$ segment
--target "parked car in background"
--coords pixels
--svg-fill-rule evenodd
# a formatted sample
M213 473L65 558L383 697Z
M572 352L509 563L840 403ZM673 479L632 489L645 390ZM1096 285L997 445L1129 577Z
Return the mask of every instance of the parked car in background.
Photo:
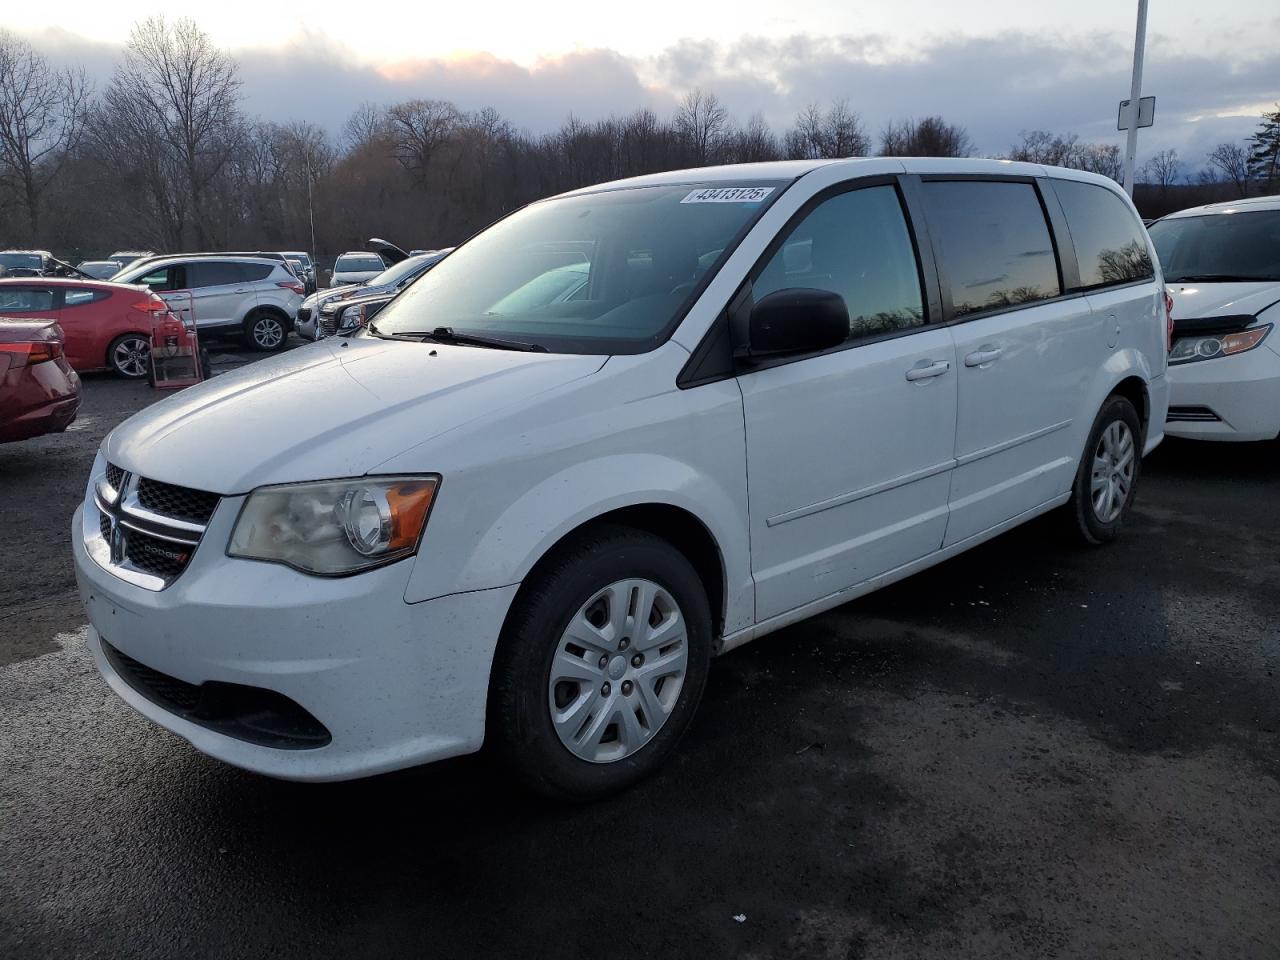
M299 335L305 339L315 340L327 334L322 334L320 322L322 311L331 303L357 297L384 295L388 298L406 287L437 263L449 251L445 250L425 255L411 257L396 264L362 284L350 284L315 293L305 299L298 312L295 327Z
M78 373L105 369L125 378L140 379L147 377L153 316L168 311L168 305L157 295L141 287L110 282L54 278L0 279L0 317L35 317L57 322L63 332L63 346L67 361Z
M316 268L313 260L310 255L304 251L282 251L283 255L291 259L299 261L303 269L300 275L304 282L308 294L315 292L317 285Z
M115 261L123 268L138 260L153 257L156 255L153 251L131 250L124 250L122 251L117 251L109 255L107 259Z
M1273 330L1280 321L1280 196L1205 205L1169 215L1152 225L1150 232L1162 265L1173 305L1172 347L1169 360L1171 392L1166 432L1173 436L1209 440L1244 441L1270 440L1280 436L1280 337Z
M80 404L80 379L64 357L62 333L56 321L48 319L16 319L0 314L0 442L11 442L63 431L74 421Z
M375 317L380 310L394 298L395 294L387 291L373 294L362 294L348 299L328 301L319 311L317 326L319 339L355 329L366 324Z
M51 269L52 254L47 251L27 250L6 250L0 252L0 266L6 267L6 275L10 277L20 277L45 276Z
M712 656L908 576L1051 510L1085 543L1114 539L1134 499L1141 457L1161 442L1165 420L1167 311L1161 274L1134 206L1113 181L1081 172L1003 161L877 158L752 164L669 172L579 190L523 208L473 237L388 304L368 328L255 369L253 364L140 412L106 437L73 522L74 559L95 661L113 690L144 715L226 762L274 776L315 781L358 777L491 747L531 788L556 797L586 799L621 789L656 769L675 747L699 704ZM549 271L579 261L587 250L589 296L489 310ZM134 497L155 490L199 510L153 509L154 527L135 540ZM157 556L157 533L182 540Z
M113 260L101 260L99 261L83 261L77 265L77 270L95 279L109 279L121 270L123 265Z
M193 310L200 337L240 337L250 348L262 351L275 351L284 348L305 288L280 255L188 254L139 260L114 278L117 282L144 285L167 301L177 313Z
M330 288L353 284L363 283L382 273L389 266L378 254L361 251L350 251L339 256L336 261L330 280Z

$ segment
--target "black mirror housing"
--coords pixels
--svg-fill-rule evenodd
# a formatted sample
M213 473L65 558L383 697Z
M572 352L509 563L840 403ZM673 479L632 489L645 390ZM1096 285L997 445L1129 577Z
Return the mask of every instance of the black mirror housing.
M831 291L809 288L794 288L775 291L754 304L749 315L747 353L748 357L764 357L815 352L838 346L848 338L850 329L848 309L843 297Z

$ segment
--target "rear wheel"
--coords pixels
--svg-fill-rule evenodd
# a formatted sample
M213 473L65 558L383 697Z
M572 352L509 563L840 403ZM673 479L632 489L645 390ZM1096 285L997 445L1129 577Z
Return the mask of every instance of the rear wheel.
M150 370L150 338L139 333L127 333L112 341L107 352L107 365L116 375L129 379L142 379L148 377Z
M252 312L245 322L245 337L249 348L262 352L274 352L283 348L287 339L288 331L285 321L279 314L268 310L260 310Z
M1066 512L1073 533L1087 544L1096 545L1109 542L1116 537L1133 502L1141 464L1142 428L1138 415L1129 399L1114 395L1109 397L1096 418L1078 468Z
M525 584L505 625L494 667L489 726L497 750L523 782L537 792L560 799L587 800L620 790L651 774L664 762L690 723L704 689L711 651L711 618L703 585L689 561L668 543L651 535L620 526L590 532L562 549Z

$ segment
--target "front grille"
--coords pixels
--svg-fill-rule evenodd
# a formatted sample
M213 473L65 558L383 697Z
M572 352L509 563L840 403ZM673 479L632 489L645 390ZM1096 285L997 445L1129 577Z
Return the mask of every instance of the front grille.
M137 494L139 503L153 512L193 523L207 524L220 498L215 494L143 478L138 481Z
M99 638L107 660L124 682L143 697L186 720L231 737L262 746L280 749L313 749L327 745L333 739L325 726L302 706L277 691L247 685L210 681L197 685L160 672L123 653L104 638Z
M134 530L128 530L126 537L126 555L133 565L146 572L167 580L175 579L188 563L194 547L172 543Z
M1209 408L1204 406L1169 406L1166 422L1220 422L1220 417Z
M336 314L325 315L322 311L318 323L318 328L321 335L325 337L329 337L335 335L338 327L338 318Z
M112 489L97 486L94 498L99 513L98 536L86 536L90 552L100 564L122 578L148 589L161 590L179 576L188 564L220 499L219 495L133 475L114 465L108 465L105 478Z

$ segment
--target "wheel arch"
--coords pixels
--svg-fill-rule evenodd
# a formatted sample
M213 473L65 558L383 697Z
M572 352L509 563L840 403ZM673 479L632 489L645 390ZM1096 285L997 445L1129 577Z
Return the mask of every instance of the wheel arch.
M727 576L722 549L707 525L694 513L682 507L667 503L650 501L637 503L604 511L579 523L565 532L538 557L524 579L524 583L535 581L539 571L549 563L567 546L584 535L603 526L622 526L654 535L667 542L688 560L697 573L706 593L713 623L713 636L718 638L723 632L726 614Z

